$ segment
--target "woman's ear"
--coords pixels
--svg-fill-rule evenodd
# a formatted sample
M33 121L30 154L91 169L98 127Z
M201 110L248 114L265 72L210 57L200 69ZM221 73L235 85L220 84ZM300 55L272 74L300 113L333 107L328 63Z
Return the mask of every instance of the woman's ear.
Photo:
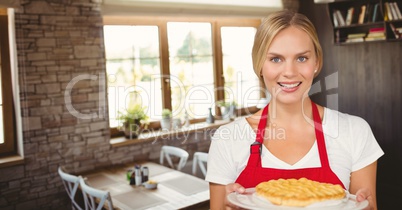
M320 67L320 62L318 61L316 61L315 69L314 73L316 74L318 71L319 65Z

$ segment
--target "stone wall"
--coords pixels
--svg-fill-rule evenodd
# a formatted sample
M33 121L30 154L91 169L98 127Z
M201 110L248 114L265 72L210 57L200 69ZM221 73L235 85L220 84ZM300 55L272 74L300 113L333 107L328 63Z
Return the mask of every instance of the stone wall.
M21 0L21 7L16 11L15 20L18 59L21 113L23 133L24 164L4 168L0 168L0 209L71 209L68 198L57 172L58 166L65 166L69 172L77 174L97 168L148 159L157 160L159 156L160 147L165 144L180 146L189 151L191 155L196 151L208 151L211 133L192 133L186 142L182 137L173 136L152 142L121 147L112 148L109 142L110 138L106 100L105 63L103 38L102 19L100 12L100 0Z

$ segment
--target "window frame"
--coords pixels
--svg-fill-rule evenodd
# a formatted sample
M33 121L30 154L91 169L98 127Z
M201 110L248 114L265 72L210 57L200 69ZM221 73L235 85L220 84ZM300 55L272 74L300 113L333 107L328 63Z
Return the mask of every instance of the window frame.
M3 104L2 109L3 109L4 143L0 145L0 156L16 154L17 151L15 133L15 121L13 99L12 89L11 68L9 37L7 8L0 8L0 45L1 67L1 74L2 96L2 100Z
M250 18L206 17L174 17L140 16L103 16L103 25L150 25L157 26L159 30L160 64L161 74L168 78L161 80L162 94L162 104L163 108L171 109L171 91L169 78L170 72L167 24L169 22L207 22L211 24L212 38L214 86L215 90L214 101L224 100L224 89L219 87L224 87L223 64L223 58L221 36L221 27L253 27L257 28L261 22L261 18ZM252 113L258 110L256 107L245 107L237 110L237 112L240 115ZM149 126L150 129L160 127L159 121L152 121ZM120 135L117 128L111 128L111 135L112 137ZM205 118L190 119L190 123L205 122ZM220 114L220 110L217 106L215 109L215 113ZM261 92L261 97L265 97L264 96Z

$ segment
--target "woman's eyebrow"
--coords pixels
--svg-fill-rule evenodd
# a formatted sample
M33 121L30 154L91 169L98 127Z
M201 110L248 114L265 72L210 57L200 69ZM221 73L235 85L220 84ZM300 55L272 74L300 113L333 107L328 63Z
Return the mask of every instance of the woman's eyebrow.
M279 53L273 52L268 52L267 55L276 56L284 56ZM296 53L296 55L301 55L306 54L311 52L311 50L305 50L307 51L303 51L299 53Z
M267 55L275 56L279 56L277 57L282 56L281 54L273 52L268 52Z
M311 50L307 50L299 53L297 53L297 55L301 55L306 54L311 52Z

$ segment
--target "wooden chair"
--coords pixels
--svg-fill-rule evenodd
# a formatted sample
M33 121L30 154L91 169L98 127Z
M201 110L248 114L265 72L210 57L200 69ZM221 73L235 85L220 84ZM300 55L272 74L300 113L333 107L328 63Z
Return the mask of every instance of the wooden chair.
M207 171L205 165L207 163L208 157L208 153L202 152L195 152L193 157L193 161L192 170L193 175L196 175L197 168L197 164L198 165L201 171L205 178Z
M177 170L181 170L185 165L187 161L189 155L188 152L183 149L177 147L171 146L162 146L160 154L160 164L164 165L163 164L164 160L166 157L168 164L171 166L169 167L175 168L171 158L171 156L175 156L180 158L176 168Z
M88 210L100 210L105 207L106 209L113 210L113 205L111 197L109 192L107 191L100 190L92 187L86 184L84 179L80 176L80 186L82 190L84 198L85 204L85 209Z
M58 169L58 173L62 179L63 184L72 203L72 209L84 210L83 209L80 205L79 205L75 199L79 185L80 184L79 177L69 174L63 171L62 167L59 167Z

